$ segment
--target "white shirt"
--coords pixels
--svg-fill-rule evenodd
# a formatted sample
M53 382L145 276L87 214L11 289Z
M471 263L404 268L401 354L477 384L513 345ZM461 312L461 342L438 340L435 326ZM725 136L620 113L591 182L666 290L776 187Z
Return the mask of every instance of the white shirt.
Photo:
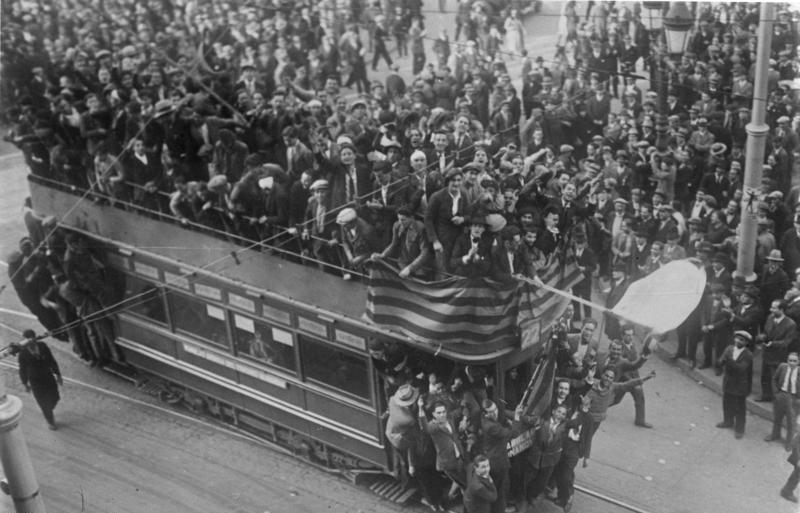
M460 196L460 191L454 195L450 193L452 200L451 214L453 217L457 216Z
M746 347L744 346L740 348L734 345L733 348L732 356L734 361L737 360Z
M797 377L798 367L791 368L791 366L786 374L782 388L782 391L788 392L795 396L797 390Z
M695 202L692 209L690 216L690 217L701 218L702 218L702 211L704 208L705 204L702 202Z
M615 216L612 222L612 236L616 237L622 230L622 224L624 217L624 213L615 213Z

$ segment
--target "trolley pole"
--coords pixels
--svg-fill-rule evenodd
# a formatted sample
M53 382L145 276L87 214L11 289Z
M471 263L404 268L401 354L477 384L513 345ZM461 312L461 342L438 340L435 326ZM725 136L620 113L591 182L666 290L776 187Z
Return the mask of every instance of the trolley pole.
M19 427L19 422L22 412L22 401L18 397L7 394L5 381L0 375L0 459L17 513L46 513L43 500L39 492L39 488L23 434Z
M757 45L757 57L751 122L746 125L747 135L745 169L743 184L743 195L741 207L741 232L738 250L736 275L744 277L747 282L755 281L754 267L757 233L757 194L761 186L764 157L769 126L765 122L767 101L768 67L773 29L774 5L769 2L761 3Z

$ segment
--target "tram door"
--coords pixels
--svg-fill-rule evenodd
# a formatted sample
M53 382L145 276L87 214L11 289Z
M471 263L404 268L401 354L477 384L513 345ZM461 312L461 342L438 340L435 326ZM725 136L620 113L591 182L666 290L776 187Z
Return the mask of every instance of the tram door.
M513 411L520 403L530 382L534 366L529 358L515 365L507 368L502 372L502 382L501 399L505 402L507 410Z

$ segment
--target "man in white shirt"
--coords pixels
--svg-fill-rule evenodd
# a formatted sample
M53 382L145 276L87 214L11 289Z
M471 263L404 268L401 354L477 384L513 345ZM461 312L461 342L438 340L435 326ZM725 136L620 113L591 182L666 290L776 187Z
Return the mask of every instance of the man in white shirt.
M786 433L785 444L788 451L793 436L795 421L800 403L798 396L799 388L798 378L800 358L796 352L790 352L785 363L780 363L773 379L774 392L772 433L763 440L768 441L781 440L781 425L785 418L786 426Z

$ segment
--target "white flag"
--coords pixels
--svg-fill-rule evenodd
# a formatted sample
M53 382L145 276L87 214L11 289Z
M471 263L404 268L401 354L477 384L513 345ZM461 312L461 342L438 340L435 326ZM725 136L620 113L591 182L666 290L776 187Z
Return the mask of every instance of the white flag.
M632 283L621 299L611 311L626 320L651 328L656 333L664 333L678 327L698 305L704 292L707 277L704 269L687 260L678 260L669 263L644 278Z

